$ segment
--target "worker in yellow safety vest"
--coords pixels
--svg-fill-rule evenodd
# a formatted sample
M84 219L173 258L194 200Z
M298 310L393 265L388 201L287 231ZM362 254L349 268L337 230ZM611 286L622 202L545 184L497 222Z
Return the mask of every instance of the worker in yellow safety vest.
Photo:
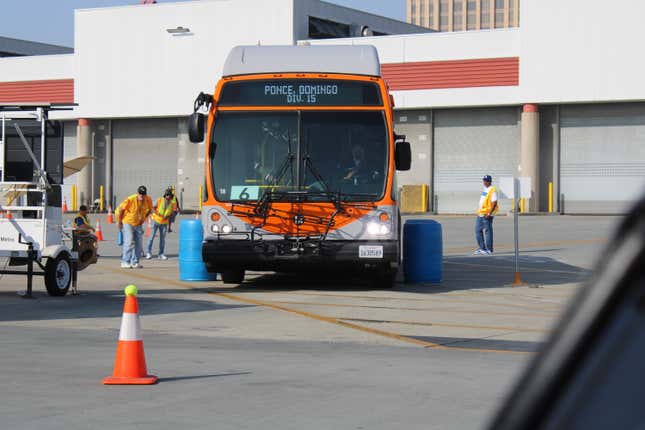
M79 207L79 211L77 215L74 219L74 228L77 232L82 233L88 233L96 231L91 225L89 220L87 216L88 214L88 208L86 205L82 205Z
M123 248L121 264L121 268L139 268L143 267L139 263L139 258L142 254L143 250L143 225L146 219L152 211L152 203L151 199L147 194L147 188L143 185L138 187L137 194L134 194L125 199L119 206L117 212L118 228L123 232Z
M157 231L159 232L159 251L158 258L162 260L168 260L164 253L166 231L169 225L173 210L172 203L173 193L167 189L163 197L160 197L157 201L151 216L152 220L152 224L151 233L147 245L146 259L151 259L153 242Z
M180 213L181 210L179 206L177 198L174 192L174 187L170 186L166 189L166 193L170 193L171 197L172 214L169 220L168 225L168 233L172 232L172 225L175 221L176 216Z
M493 255L493 222L494 216L497 212L498 208L498 195L496 187L492 186L492 176L486 175L482 178L483 184L483 189L481 193L479 201L478 214L475 229L475 234L478 248L473 254L480 255Z

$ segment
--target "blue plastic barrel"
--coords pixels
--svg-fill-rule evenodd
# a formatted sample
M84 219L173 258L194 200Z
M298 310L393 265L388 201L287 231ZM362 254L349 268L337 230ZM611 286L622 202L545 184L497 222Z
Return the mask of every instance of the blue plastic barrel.
M208 272L202 259L202 251L203 229L201 220L181 220L180 224L179 245L179 279L183 281L211 281L216 280L217 274Z
M426 282L437 283L442 281L442 231L441 224L432 220L409 220L404 224L403 231L403 254L404 276L406 282Z

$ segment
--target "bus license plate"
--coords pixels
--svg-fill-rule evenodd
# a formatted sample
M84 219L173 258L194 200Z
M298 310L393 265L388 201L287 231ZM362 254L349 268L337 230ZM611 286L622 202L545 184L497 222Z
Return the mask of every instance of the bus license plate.
M383 246L377 246L359 245L359 258L383 258Z

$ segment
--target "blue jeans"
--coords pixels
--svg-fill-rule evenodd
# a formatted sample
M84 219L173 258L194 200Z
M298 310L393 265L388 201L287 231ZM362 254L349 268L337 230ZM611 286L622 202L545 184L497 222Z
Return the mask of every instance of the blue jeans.
M168 224L160 224L153 221L152 224L151 233L147 245L147 253L152 254L153 242L157 231L159 231L159 255L164 254L165 246L165 241L166 231L168 227Z
M482 216L478 216L476 221L475 230L475 234L476 240L480 250L488 250L493 252L493 216L487 218Z
M143 244L143 230L142 226L135 226L128 224L123 224L123 244L122 261L123 263L138 264L142 252Z

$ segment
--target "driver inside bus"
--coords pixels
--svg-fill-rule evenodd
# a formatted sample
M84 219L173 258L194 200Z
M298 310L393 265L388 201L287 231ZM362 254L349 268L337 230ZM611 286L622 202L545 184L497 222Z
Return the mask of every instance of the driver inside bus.
M368 163L364 146L360 144L353 144L351 151L351 155L350 166L345 169L343 180L350 182L356 185L364 183L372 182L377 179L379 172L370 167Z

